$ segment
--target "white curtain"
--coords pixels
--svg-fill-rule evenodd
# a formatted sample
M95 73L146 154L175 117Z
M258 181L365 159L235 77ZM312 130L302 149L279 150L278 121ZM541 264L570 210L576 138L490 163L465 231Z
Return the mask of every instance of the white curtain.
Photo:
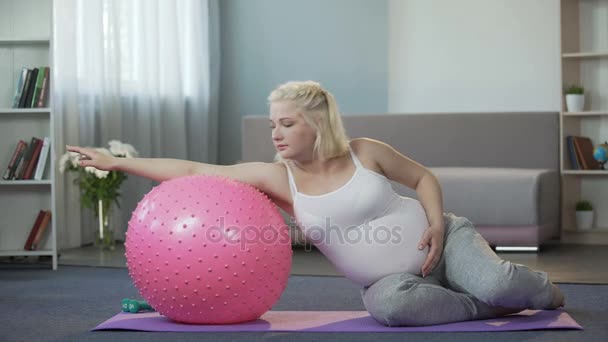
M53 107L56 114L56 156L63 154L65 144L88 146L106 146L109 140L116 139L134 146L142 157L178 158L213 163L217 161L217 92L219 80L219 46L218 3L213 0L54 0L53 48ZM77 186L72 184L73 175L62 175L57 172L57 226L59 248L76 247L93 241L96 227L91 210L80 210ZM131 175L121 188L121 209L112 216L117 238L123 239L131 213L143 195L151 189L154 182Z

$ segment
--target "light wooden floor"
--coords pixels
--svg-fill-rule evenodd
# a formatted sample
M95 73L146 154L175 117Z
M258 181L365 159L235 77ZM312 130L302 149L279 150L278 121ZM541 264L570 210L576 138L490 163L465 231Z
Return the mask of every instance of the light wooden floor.
M608 246L600 245L555 244L544 246L540 253L521 253L503 252L498 255L504 259L526 265L534 269L548 272L552 281L562 283L608 284ZM108 267L125 267L124 247L120 244L114 252L102 251L93 246L62 251L59 260L59 265L78 265ZM294 247L294 253L292 265L292 274L299 275L339 276L340 275L332 265L327 261L323 255L316 250L308 251L300 247Z

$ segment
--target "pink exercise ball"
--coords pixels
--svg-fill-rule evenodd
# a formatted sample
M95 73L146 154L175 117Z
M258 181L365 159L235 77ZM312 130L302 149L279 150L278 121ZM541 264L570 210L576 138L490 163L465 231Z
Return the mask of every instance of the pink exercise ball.
M280 297L286 286L292 261L292 251L288 227L279 211L266 195L250 185L224 177L212 176L186 176L161 183L144 196L135 209L129 222L125 246L129 274L142 297L159 313L175 321L194 324L228 324L255 320L271 308Z

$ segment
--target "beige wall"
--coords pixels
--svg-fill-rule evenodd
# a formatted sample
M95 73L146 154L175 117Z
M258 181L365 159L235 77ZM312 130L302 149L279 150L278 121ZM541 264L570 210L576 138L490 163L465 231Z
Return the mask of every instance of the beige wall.
M390 112L531 111L559 111L559 33L559 0L424 0L389 0L389 88L388 107Z

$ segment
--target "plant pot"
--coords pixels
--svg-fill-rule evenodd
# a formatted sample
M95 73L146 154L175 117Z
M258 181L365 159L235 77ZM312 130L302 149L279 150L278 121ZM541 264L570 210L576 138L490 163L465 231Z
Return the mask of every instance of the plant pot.
M576 220L577 230L588 230L592 228L593 226L594 215L594 211L590 210L586 210L588 211L576 211Z
M566 97L566 103L567 111L570 112L582 112L584 109L585 99L584 94L567 94Z

